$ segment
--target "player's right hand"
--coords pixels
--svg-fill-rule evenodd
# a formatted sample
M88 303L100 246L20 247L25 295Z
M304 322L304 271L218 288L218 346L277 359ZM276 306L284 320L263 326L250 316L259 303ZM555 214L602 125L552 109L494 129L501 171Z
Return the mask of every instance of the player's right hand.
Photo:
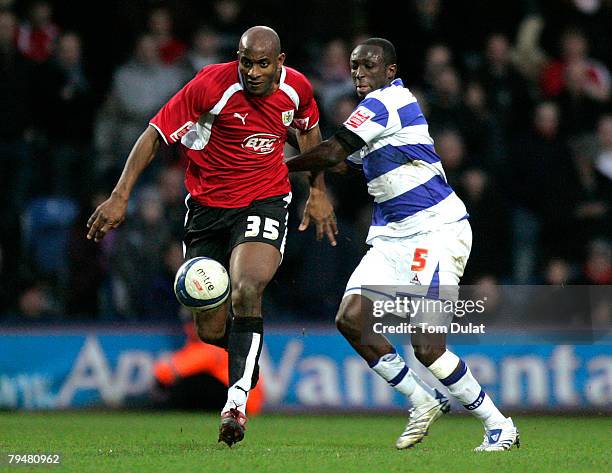
M99 205L88 220L87 225L88 230L87 239L94 239L95 242L98 242L104 237L108 231L117 227L124 221L127 209L128 199L120 197L112 194L108 199Z

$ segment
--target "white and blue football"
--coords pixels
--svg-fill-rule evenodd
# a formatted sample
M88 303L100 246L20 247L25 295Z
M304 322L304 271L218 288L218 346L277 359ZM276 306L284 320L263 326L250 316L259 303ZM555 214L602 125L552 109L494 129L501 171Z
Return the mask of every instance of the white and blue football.
M229 274L222 264L213 259L205 257L195 257L184 262L177 272L174 283L174 291L177 298L180 303L187 308L193 310L209 310L218 307L226 301L230 293L230 283Z

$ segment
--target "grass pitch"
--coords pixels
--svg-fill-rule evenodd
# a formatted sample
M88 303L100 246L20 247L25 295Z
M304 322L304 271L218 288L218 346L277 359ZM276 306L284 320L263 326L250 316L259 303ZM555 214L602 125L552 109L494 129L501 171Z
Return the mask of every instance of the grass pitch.
M403 428L406 418L397 416L308 416L264 415L250 419L244 441L231 448L217 442L218 416L198 413L110 412L6 413L0 413L0 469L5 471L152 472L326 472L333 473L356 472L474 472L479 471L510 472L612 472L610 456L612 421L609 417L555 417L517 416L513 418L521 433L522 447L508 452L475 454L471 450L482 441L483 433L479 422L470 416L448 415L436 422L424 442L409 450L397 451L394 447L395 438ZM8 466L7 453L62 453L61 466Z

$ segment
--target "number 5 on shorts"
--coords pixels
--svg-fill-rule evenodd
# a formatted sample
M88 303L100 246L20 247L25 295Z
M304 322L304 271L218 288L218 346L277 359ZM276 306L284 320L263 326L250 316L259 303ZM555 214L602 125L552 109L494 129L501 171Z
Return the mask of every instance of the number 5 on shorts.
M414 253L413 260L411 267L411 271L421 271L425 268L427 260L428 250L423 248L416 248Z
M276 220L266 217L264 221L264 224L262 236L267 239L274 240L278 239L279 235L279 231L278 230L280 223ZM247 216L247 228L244 235L246 237L255 237L259 235L261 226L261 218L258 216Z

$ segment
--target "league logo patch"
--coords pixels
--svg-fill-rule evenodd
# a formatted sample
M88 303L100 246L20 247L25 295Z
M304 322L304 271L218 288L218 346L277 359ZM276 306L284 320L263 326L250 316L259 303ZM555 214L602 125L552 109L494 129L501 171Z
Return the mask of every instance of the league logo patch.
M291 125L294 115L294 110L287 110L289 111L282 112L281 116L283 124L287 126Z
M260 155L268 154L273 152L275 148L276 143L278 142L279 136L271 134L263 133L258 133L249 136L245 138L242 144L242 148L252 153Z
M361 107L356 110L353 113L347 120L345 124L353 128L359 128L364 123L368 120L372 118L375 114L369 110L363 107Z
M172 142L174 142L178 141L181 137L185 135L194 124L194 122L190 121L188 121L185 123L180 127L172 133L170 134L170 138Z

